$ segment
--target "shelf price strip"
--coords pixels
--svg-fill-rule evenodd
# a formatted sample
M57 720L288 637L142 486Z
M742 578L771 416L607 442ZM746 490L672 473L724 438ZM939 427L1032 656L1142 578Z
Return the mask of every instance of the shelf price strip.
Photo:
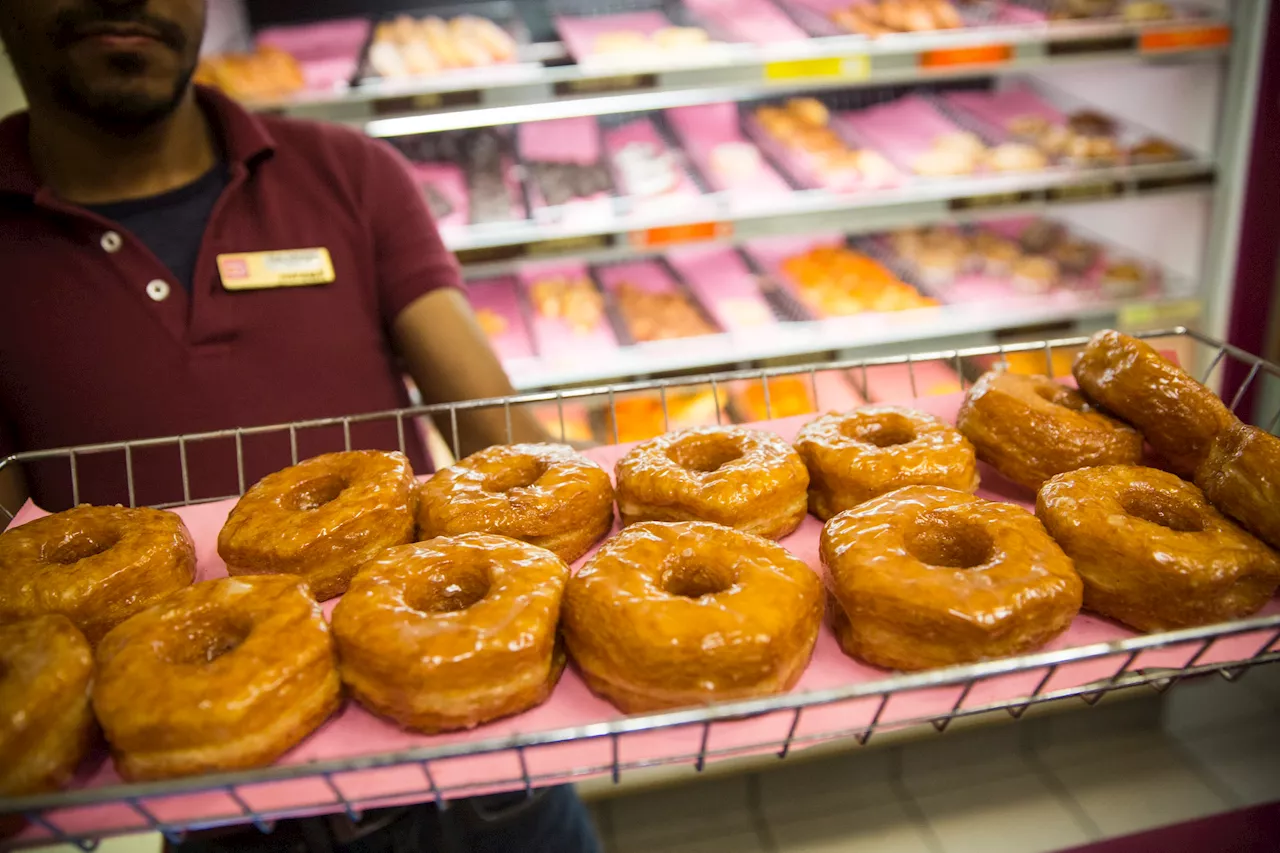
M1014 48L1007 44L992 44L982 46L929 50L921 52L918 59L920 69L933 70L972 66L991 66L1009 63L1014 57Z
M629 243L636 248L649 249L684 243L701 242L726 238L732 235L733 229L731 222L701 222L688 224L650 228L631 232L629 236Z
M1224 46L1231 42L1231 28L1225 25L1216 25L1162 30L1141 34L1140 47L1143 53L1163 53L1209 49Z
M865 54L842 57L823 57L771 62L763 65L763 77L766 82L789 82L808 79L815 80L839 80L849 82L864 81L870 77L871 70L869 57Z

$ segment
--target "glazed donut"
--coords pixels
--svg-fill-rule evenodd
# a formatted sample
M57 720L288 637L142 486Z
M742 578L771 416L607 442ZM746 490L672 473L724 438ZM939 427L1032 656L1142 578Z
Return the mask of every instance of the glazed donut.
M435 473L421 488L417 519L419 539L475 532L499 534L550 550L568 564L579 558L613 526L613 489L606 471L568 446L556 444L493 445Z
M93 669L93 653L86 639L70 620L59 614L49 614L0 626L0 797L11 797L57 790L69 781L90 746L94 725L89 698Z
M1015 505L991 502L957 490L933 486L911 486L888 493L832 518L824 527L819 547L833 600L833 626L841 648L849 655L889 669L919 670L1023 653L1040 647L1067 629L1081 606L1081 582L1070 561L1031 513Z
M979 484L974 448L954 427L926 413L893 406L867 406L846 414L830 413L806 424L800 431L794 444L810 473L809 510L822 521L881 494L909 485L938 485L972 493Z
M71 620L91 644L96 644L110 629L169 594L190 584L195 574L194 544L181 518L174 513L151 509L84 505L32 521L0 534L0 622L59 612Z
M333 612L332 623L343 679L360 703L408 728L428 733L468 728L529 709L547 700L565 665L564 651L557 642L557 627L563 591L569 576L568 566L551 551L502 536L468 533L389 549L364 565Z
M1165 458L1174 472L1183 476L1191 476L1207 454L1209 445L1217 434L1236 419L1214 393L1164 358L1145 342L1113 330L1105 330L1095 334L1075 361L1073 373L1082 391L1093 401L1138 428L1151 446Z
M562 629L568 650L588 686L627 714L770 695L790 690L802 674L816 642L823 611L823 588L817 574L799 559L769 540L723 526L701 522L632 524L608 541L567 584Z
M408 460L403 453L365 450L332 453L317 456L262 478L239 499L219 533L217 549L232 576L255 574L287 574L302 576L318 602L343 594L358 567L383 549L414 541L415 482Z
M249 575L201 582L174 594L111 631L96 650L97 683L93 692L93 708L110 744L118 773L128 781L149 780L262 766L271 763L325 721L341 704L341 685L327 625L305 582L295 576Z
M1252 533L1276 549L1280 549L1280 439L1258 428L1237 422L1220 432L1211 445L1208 455L1196 471L1195 482L1217 508L1237 521Z
M776 540L794 531L806 514L809 477L803 462L794 449L774 433L736 427L690 428L663 435L633 447L616 465L618 507L624 526L641 521L708 521Z
M1214 509L1198 488L1167 472L1136 466L1103 466L1059 474L1043 486L1037 498L1037 516L1071 558L1084 582L1084 607L1141 631L1151 632L1197 626L1244 617L1263 607L1280 583L1280 557Z
M957 428L975 445L979 459L991 465L1006 478L1034 491L1055 474L1084 467L1113 464L1137 464L1141 461L1143 438L1136 430L1093 409L1080 392L1041 376L1028 376L992 370L981 377L967 392L957 417Z

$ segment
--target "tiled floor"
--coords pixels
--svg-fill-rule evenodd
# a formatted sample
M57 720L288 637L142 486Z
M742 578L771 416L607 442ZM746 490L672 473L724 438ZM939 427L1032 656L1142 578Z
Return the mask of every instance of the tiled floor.
M1187 820L1251 804L1280 800L1280 739L1275 736L1280 713L1280 664L1256 668L1235 685L1213 675L1185 682L1162 698L1155 696L1054 713L1033 713L1017 724L1007 720L885 746L869 746L812 761L800 755L771 768L599 799L591 803L610 853L835 853L839 851L885 853L1029 853L1058 850L1103 838Z

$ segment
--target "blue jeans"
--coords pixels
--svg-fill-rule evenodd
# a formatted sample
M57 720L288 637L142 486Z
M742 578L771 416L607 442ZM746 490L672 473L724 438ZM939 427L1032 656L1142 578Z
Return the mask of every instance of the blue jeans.
M198 834L174 849L183 853L321 853L600 853L601 849L586 808L570 785L536 790L532 799L518 792L457 800L442 812L432 804L370 812L356 825L339 816L282 821L269 836L250 828Z

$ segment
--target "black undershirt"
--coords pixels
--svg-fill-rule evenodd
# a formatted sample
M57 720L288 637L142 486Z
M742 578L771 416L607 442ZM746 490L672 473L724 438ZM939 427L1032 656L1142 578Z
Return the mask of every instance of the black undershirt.
M229 178L225 165L220 163L193 182L155 196L97 205L88 205L87 209L118 224L148 247L171 272L178 283L190 292L200 248L210 215Z

